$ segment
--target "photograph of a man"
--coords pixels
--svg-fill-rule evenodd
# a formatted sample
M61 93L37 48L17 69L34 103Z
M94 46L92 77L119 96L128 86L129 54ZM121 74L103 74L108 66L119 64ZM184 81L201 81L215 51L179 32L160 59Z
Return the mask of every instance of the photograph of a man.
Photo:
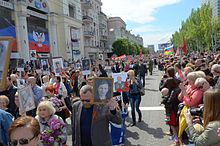
M111 78L94 78L94 95L93 93L95 101L109 100L110 99L113 97L113 79Z
M122 81L122 77L120 76L118 76L117 79L118 80L114 83L115 91L119 92L123 91L125 86L125 82Z
M90 70L90 59L85 59L83 60L82 61L82 70Z

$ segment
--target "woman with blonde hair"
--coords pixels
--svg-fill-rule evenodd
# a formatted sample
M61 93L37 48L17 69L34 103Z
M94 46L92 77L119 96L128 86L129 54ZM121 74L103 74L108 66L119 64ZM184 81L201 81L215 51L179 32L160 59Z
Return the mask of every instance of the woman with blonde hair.
M63 120L59 116L55 115L56 110L55 109L51 102L49 101L44 101L40 102L40 103L37 108L37 113L35 114L37 114L36 118L39 122L40 126L40 132L42 133L50 127L49 123L54 120L58 120L61 121L59 122L64 124ZM63 125L62 129L60 137L59 135L60 139L59 143L65 143L67 139L66 127L64 126ZM55 137L54 138L55 140Z
M143 87L141 82L137 77L136 79L134 70L129 70L127 73L128 82L129 86L129 90L128 95L129 93L129 98L131 106L132 121L133 121L132 125L130 126L135 126L136 124L135 110L135 108L138 113L139 117L138 121L141 122L142 118L142 114L139 108L141 100L141 96L140 89L144 88Z
M9 98L8 97L4 95L0 95L0 109L2 109L10 113L12 113L7 107L9 103Z
M220 89L209 89L211 90L207 90L204 94L204 110L203 114L204 122L204 126L205 130L200 134L197 133L192 123L192 117L189 110L185 110L185 114L187 125L188 126L187 130L189 134L189 137L196 146L219 146L220 144L220 137L219 137L217 132L219 127L220 127L220 99L219 101L220 93Z
M193 69L190 67L185 67L184 70L184 75L187 76L189 74L187 73L193 72Z

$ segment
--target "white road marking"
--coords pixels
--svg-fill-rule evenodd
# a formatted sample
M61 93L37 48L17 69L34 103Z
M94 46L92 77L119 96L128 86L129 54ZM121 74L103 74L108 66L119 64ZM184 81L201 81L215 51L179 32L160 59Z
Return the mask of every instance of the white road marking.
M161 106L158 106L154 107L140 107L140 110L143 111L161 111L165 110L165 108ZM131 107L128 107L128 110L131 111Z

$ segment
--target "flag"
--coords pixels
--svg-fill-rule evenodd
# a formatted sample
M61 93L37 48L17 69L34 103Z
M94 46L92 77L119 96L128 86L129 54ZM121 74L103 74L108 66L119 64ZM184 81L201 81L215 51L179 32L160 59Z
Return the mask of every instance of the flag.
M187 127L186 119L184 113L184 111L188 109L185 105L181 111L179 118L179 127L178 136L180 139L184 131Z
M141 58L142 56L142 52L141 50L139 55L140 55Z
M179 56L180 54L180 48L178 47L176 52L176 56Z
M164 49L165 50L164 54L166 55L170 55L174 54L174 50L173 45L170 46Z
M172 48L174 47L170 48L170 53L171 51L174 55L174 48Z
M186 42L184 38L182 44L182 49L185 55L187 54Z

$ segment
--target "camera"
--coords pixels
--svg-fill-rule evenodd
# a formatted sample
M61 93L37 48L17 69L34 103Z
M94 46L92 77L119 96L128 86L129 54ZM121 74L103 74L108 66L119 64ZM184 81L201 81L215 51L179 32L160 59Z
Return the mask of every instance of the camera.
M202 117L203 115L204 106L200 106L199 108L192 108L191 107L190 112L192 116L197 116Z

